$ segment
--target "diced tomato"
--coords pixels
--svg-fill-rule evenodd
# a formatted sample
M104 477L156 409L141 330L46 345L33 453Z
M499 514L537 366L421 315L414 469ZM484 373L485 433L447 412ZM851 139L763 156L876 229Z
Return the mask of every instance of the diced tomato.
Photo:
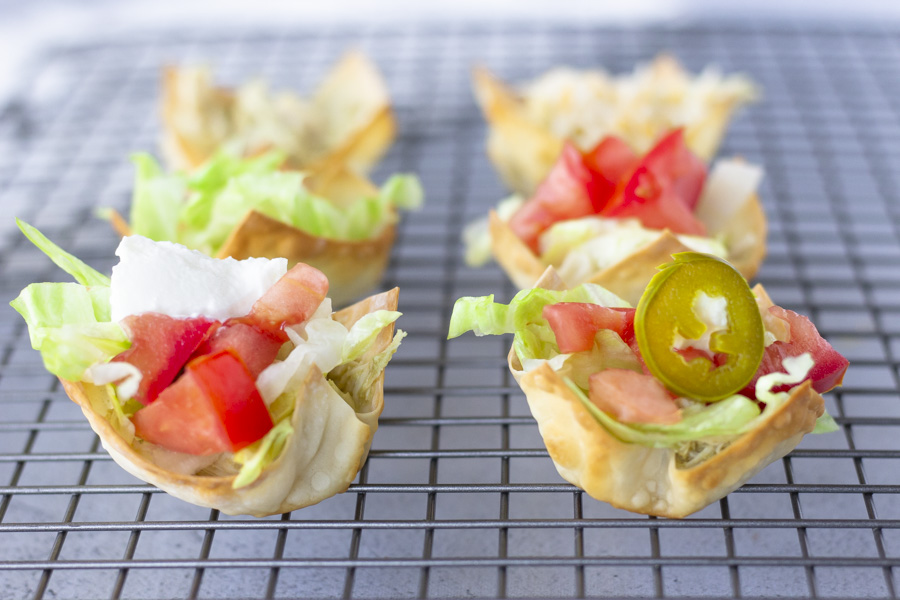
M266 331L255 325L236 320L227 322L215 331L194 353L194 358L227 350L241 359L255 381L259 373L271 364L275 359L283 343L279 336Z
M583 159L584 164L591 172L593 176L589 186L589 193L595 213L600 213L615 193L619 182L638 165L639 158L623 140L614 136L606 136L596 147L584 154Z
M138 368L143 375L135 398L145 405L154 401L175 379L191 355L218 323L205 317L178 319L158 313L145 313L126 317L122 322L130 335L132 346L111 360L127 362Z
M566 143L559 158L544 181L539 185L533 197L516 212L509 221L510 229L537 254L538 250L538 236L557 221L575 219L594 214L594 209L588 188L594 177L584 163L580 151L570 143Z
M589 377L590 388L589 398L596 406L622 423L650 423L671 424L681 420L680 410L674 400L660 382L651 376L624 369L612 369L601 370Z
M702 160L690 151L684 140L683 129L679 128L672 131L659 141L644 157L641 162L641 166L647 167L657 178L665 188L673 192L675 197L685 204L689 210L693 211L699 199L706 176L706 168Z
M706 170L702 161L690 152L684 142L682 129L677 129L663 138L644 157L636 169L625 179L621 181L615 196L606 206L601 214L613 218L637 217L645 227L657 229L667 228L674 233L693 235L706 235L706 229L703 223L696 218L693 213L705 180Z
M327 295L329 285L326 276L319 270L303 263L297 263L265 293L253 306L249 315L243 320L275 335L282 341L287 340L287 336L283 331L283 326L298 324L309 319Z
M189 363L184 374L161 394L154 403L140 410L132 417L137 435L143 439L174 451L200 455L237 451L264 436L273 426L268 410L243 362L227 350L201 357Z
M554 334L561 353L566 353L590 350L593 346L595 334L602 329L614 330L629 346L634 339L634 319L635 309L617 308L609 308L589 303L580 303L564 302L545 306L542 311L543 318L547 320Z
M690 208L647 167L642 165L632 175L622 189L601 214L611 218L637 218L646 227L654 229L668 229L674 233L692 235L706 235L705 225L695 217Z
M814 324L806 317L778 306L771 306L768 310L777 317L787 321L790 327L790 342L777 341L766 348L760 367L752 380L740 393L752 398L756 397L755 390L756 382L761 376L774 372L785 372L782 363L783 359L809 352L815 364L805 379L811 381L812 388L821 394L828 391L841 383L850 362L834 349L818 332ZM790 386L785 385L772 389L776 392L786 391Z

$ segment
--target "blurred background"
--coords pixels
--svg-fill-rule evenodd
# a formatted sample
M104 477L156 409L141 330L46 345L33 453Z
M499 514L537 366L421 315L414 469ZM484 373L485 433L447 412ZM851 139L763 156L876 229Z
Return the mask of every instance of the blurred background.
M293 27L314 24L329 25L355 23L362 28L392 23L435 22L481 23L522 21L587 23L674 23L712 19L755 19L769 21L862 21L879 22L900 20L900 3L881 0L819 0L757 0L752 2L723 0L633 0L626 2L563 0L466 0L421 2L413 0L356 0L287 2L276 0L222 0L216 1L140 0L130 1L100 0L67 1L63 0L0 0L0 101L10 94L27 63L27 59L48 45L92 41L160 29L233 29L243 27Z

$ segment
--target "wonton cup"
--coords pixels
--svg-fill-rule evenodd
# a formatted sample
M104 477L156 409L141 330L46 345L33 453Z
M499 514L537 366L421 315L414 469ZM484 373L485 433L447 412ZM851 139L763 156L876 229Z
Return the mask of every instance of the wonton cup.
M684 126L686 143L696 155L707 161L714 156L733 113L742 105L757 98L757 91L749 80L740 76L732 76L717 82L711 82L690 74L671 56L659 55L652 63L630 75L615 78L599 71L574 71L563 69L550 71L537 81L546 81L553 77L572 79L603 81L608 95L616 96L618 90L632 93L639 80L652 99L625 102L620 106L608 105L605 115L613 123L603 130L587 132L590 127L579 127L573 134L588 134L595 144L605 134L619 135L640 154L646 152L660 135L673 128ZM566 136L527 111L528 91L520 93L506 84L484 67L477 67L472 74L475 95L489 125L487 147L488 155L504 181L512 190L529 197L549 172L561 152ZM696 93L701 89L709 91L703 107L660 101L672 88L684 90L692 87ZM557 103L568 108L573 114L579 110L580 94L569 90L561 93ZM661 111L654 102L673 105ZM585 152L590 147L580 147Z
M264 100L271 103L262 115L242 110L240 95L259 83L246 84L235 90L215 86L208 68L169 67L164 70L162 83L163 151L172 168L191 169L202 164L224 144L237 142L245 154L252 155L275 147L287 153L287 166L296 169L313 169L329 164L345 164L361 172L368 172L389 147L395 136L396 125L387 88L376 66L362 52L352 51L345 54L326 76L307 103L289 92ZM261 134L248 123L259 117L267 119L267 126L277 130Z
M672 254L691 250L667 229L660 232L657 238L611 265L596 272L584 281L601 285L635 306L644 290L660 264L669 261ZM767 222L758 195L752 194L727 222L717 231L709 231L713 235L721 235L730 252L726 258L748 281L755 276L766 253ZM492 210L489 217L489 228L491 239L491 249L494 257L516 286L521 289L532 288L548 267L510 228L511 227Z
M700 463L684 468L678 464L674 448L655 448L619 441L594 418L556 372L546 363L526 374L514 350L508 354L509 368L525 394L528 404L553 463L561 476L596 499L633 512L673 518L688 516L735 490L768 465L786 455L798 445L805 434L810 433L824 410L824 400L807 381L794 388L788 400L774 411L767 411L754 429L738 437L717 453ZM564 285L551 268L535 287L563 289ZM765 293L761 285L755 291Z
M317 236L272 218L256 210L250 210L234 228L217 254L216 258L231 257L238 260L256 257L274 258L287 257L289 268L301 261L322 271L329 280L329 296L337 307L355 299L378 284L388 263L395 236L395 224L387 224L376 237L365 240L343 240ZM378 195L378 189L366 178L339 164L335 164L306 178L306 187L316 194L339 206L347 205L362 197ZM110 211L110 222L121 236L131 235L131 228L118 212Z
M85 383L61 380L69 397L79 405L105 448L117 464L136 477L190 503L219 510L227 514L247 514L259 517L282 513L308 506L347 490L365 461L383 408L383 371L376 381L368 398L354 398L355 406L351 406L335 392L320 371L314 365L297 393L291 423L294 430L277 459L264 469L256 481L245 487L233 489L232 484L238 471L227 455L197 474L187 475L168 470L152 461L140 448L148 443L136 440L131 444L107 417L110 404L105 388ZM397 310L398 293L396 289L375 295L333 314L334 319L349 327L363 316L377 310ZM368 360L391 344L393 324L379 332L376 342L360 360Z

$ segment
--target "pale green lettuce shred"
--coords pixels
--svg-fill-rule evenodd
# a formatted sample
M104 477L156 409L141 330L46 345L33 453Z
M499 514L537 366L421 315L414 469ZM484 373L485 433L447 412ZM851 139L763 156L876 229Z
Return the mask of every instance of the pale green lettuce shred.
M234 461L242 466L232 485L233 489L239 489L253 483L267 466L277 459L286 445L287 440L294 432L290 418L285 418L279 422L261 439L234 454Z
M622 441L652 447L673 447L685 442L711 438L733 437L746 431L750 423L761 414L757 403L741 395L734 395L714 403L700 406L693 406L683 409L683 418L677 423L667 425L659 424L622 424L592 403L582 389L569 379L564 379L567 385L592 415L614 436Z
M52 242L38 230L20 219L16 218L16 223L24 235L37 247L47 255L50 259L67 273L73 276L78 283L87 286L110 286L110 278L92 268L82 261L64 250Z
M478 336L515 333L514 347L519 359L546 358L550 354L558 351L554 334L542 316L543 306L563 302L593 303L608 307L630 308L628 303L599 285L587 283L570 290L548 290L541 288L522 290L515 295L508 305L495 303L493 295L482 297L462 297L456 301L451 316L448 335L449 340L471 330Z
M469 267L481 267L492 259L491 242L488 217L482 217L467 224L464 228L462 234L462 240L464 248L464 260ZM508 221L515 212L524 204L524 200L521 196L513 195L501 201L495 209L501 220Z
M388 346L370 359L359 358L355 360L343 363L329 373L328 378L335 383L345 399L351 402L351 406L358 412L367 410L371 403L376 381L380 376L398 348L402 340L408 334L399 329Z
M26 236L54 262L81 283L36 283L28 285L10 304L27 322L31 346L40 352L45 366L53 374L70 381L82 381L85 370L96 363L105 362L130 347L130 342L120 325L110 322L109 279L51 242L35 228L17 219L20 228Z
M357 359L370 347L381 330L397 320L403 314L396 311L379 310L365 315L354 323L343 342L341 354L342 362L347 362Z
M375 195L358 199L346 206L339 206L310 192L304 185L305 173L278 171L284 155L273 151L253 158L240 158L220 151L199 170L192 173L164 173L153 158L146 154L135 155L136 176L131 215L131 224L134 232L156 240L175 241L214 255L246 213L252 209L316 236L351 241L371 239L396 220L396 209L412 210L419 207L423 200L423 191L418 179L411 175L396 175L390 178Z

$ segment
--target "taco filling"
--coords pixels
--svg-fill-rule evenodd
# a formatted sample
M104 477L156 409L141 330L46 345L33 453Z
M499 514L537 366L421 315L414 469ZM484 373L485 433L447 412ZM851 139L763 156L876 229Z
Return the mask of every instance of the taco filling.
M113 428L136 452L176 473L232 475L235 489L253 484L267 466L276 461L294 431L293 415L297 390L315 369L324 375L333 392L355 409L363 391L375 383L405 334L400 332L374 356L361 357L372 349L377 336L401 315L394 310L375 310L357 319L349 328L333 318L326 276L302 262L288 270L286 259L218 260L170 242L156 242L141 236L124 237L116 252L120 259L108 278L58 247L36 230L19 220L23 233L79 283L37 283L29 285L11 304L27 320L32 346L41 352L46 368L62 379L106 388L105 406L100 408Z
M751 290L740 274L721 258L690 252L677 255L655 275L636 308L598 285L586 284L564 291L535 288L519 292L508 305L493 303L493 296L458 299L451 318L450 339L471 330L477 335L514 334L510 363L517 378L548 365L583 404L584 409L612 436L623 443L673 450L677 467L687 469L704 462L764 422L804 381L821 394L840 384L849 362L824 340L806 317L774 305L760 285ZM821 413L812 432L835 431L836 425L827 413Z

